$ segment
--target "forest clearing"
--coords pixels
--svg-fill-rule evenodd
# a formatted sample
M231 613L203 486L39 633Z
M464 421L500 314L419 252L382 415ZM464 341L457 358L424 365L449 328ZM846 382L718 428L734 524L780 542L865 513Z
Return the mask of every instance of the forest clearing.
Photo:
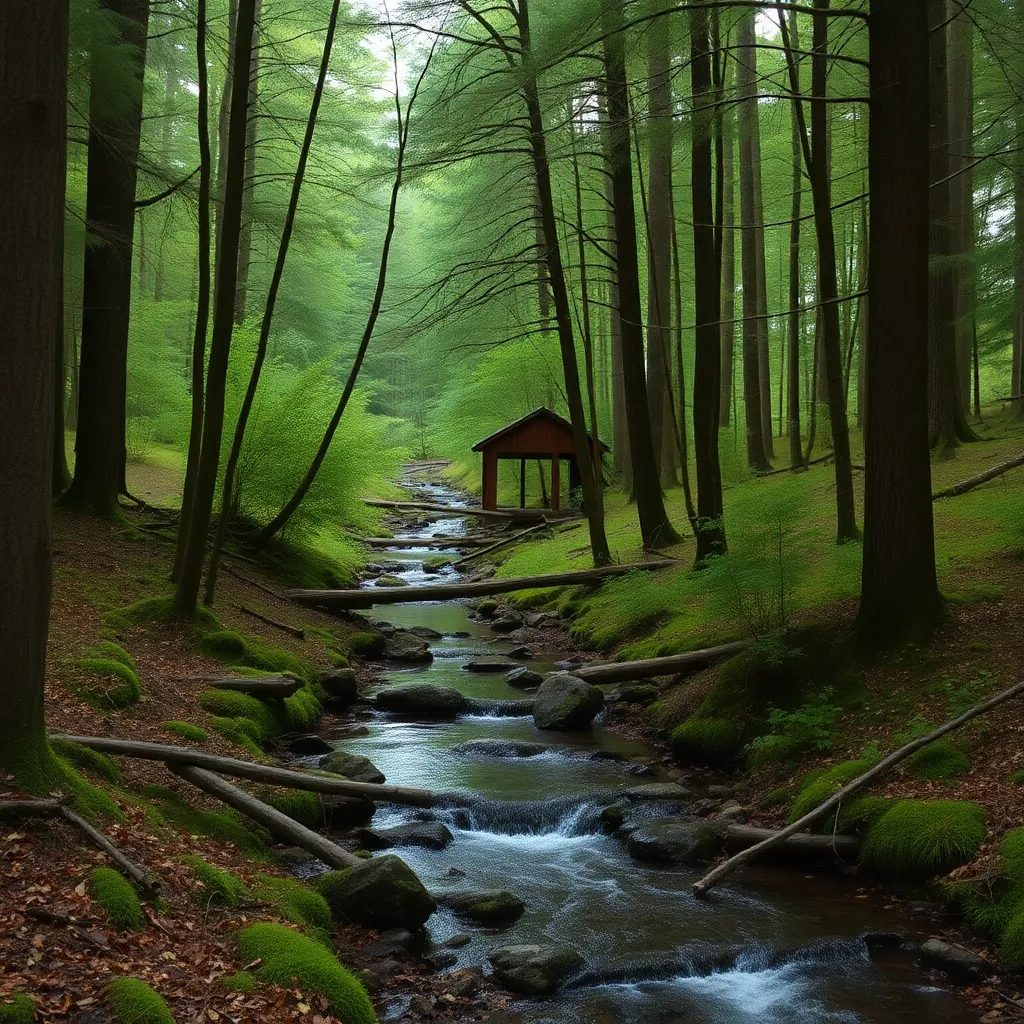
M558 0L308 0L5 0L0 14L0 758L0 1024L377 1024L389 1021L592 1024L999 1022L1024 1018L1024 264L1024 0Z

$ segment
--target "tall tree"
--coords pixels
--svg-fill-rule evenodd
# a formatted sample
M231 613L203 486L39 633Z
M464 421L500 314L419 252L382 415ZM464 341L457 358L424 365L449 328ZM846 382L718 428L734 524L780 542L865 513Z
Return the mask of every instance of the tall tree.
M929 225L929 129L928 88L929 32L928 0L871 0L869 31L871 54L871 117L869 131L869 168L872 217L887 228L870 232L868 270L871 290L865 435L865 510L860 627L872 639L894 639L931 624L940 604L936 578L928 435Z
M213 321L207 375L202 439L185 550L174 600L175 611L188 617L196 612L215 494L223 430L226 382L232 332L244 179L248 93L247 72L251 57L255 15L255 0L239 0L233 52L233 69L226 160L224 202L220 220L213 307Z
M791 158L793 162L791 180L792 193L789 256L789 318L787 338L788 355L786 400L790 462L790 467L795 470L803 465L800 410L800 367L801 317L799 309L803 294L800 255L801 214L803 185L801 140L802 136L798 105L795 99L791 106ZM791 10L789 14L789 27L790 43L794 52L800 49L797 11ZM780 7L778 17L783 20L787 14ZM798 79L799 63L794 61Z
M636 220L631 166L630 131L624 42L621 9L611 0L604 0L604 54L609 126L609 169L615 227L624 391L633 477L633 485L644 548L649 549L675 541L677 537L665 509L657 464L655 460L644 370L642 316L637 257Z
M734 114L731 106L723 110L723 228L721 326L721 355L719 420L720 426L728 426L731 421L736 327L735 322L735 145ZM728 84L730 62L723 66L723 76Z
M100 7L109 13L135 68L125 83L113 75L105 50L94 43L91 65L90 106L86 211L87 229L96 239L85 251L79 393L74 477L65 497L74 506L106 515L116 515L118 494L124 489L127 360L132 281L136 178L142 119L143 88L149 8L149 0L102 0Z
M690 55L691 83L694 107L691 135L691 183L694 248L694 281L696 316L693 413L694 421L694 445L698 493L696 525L696 566L704 565L710 556L725 553L726 547L718 441L721 359L720 303L721 295L721 251L714 226L715 216L712 198L712 136L715 116L712 112L712 83L708 8L694 5L690 11Z
M0 149L0 319L3 338L0 347L0 433L4 441L0 464L4 485L0 501L0 656L0 771L12 774L23 789L42 795L54 782L44 720L44 688L52 570L50 543L53 418L54 339L61 332L66 163L66 125L69 12L67 0L7 0L0 8L0 134L6 142Z
M239 261L235 297L234 319L236 324L243 324L247 314L248 292L255 210L256 176L256 162L258 138L258 115L260 63L260 37L259 28L261 0L256 0L256 22L248 80L249 84L246 142L245 189L243 200L242 221L239 242Z
M762 472L770 469L764 432L760 362L760 336L758 322L761 306L759 295L760 274L757 252L758 241L764 237L757 231L754 166L755 157L754 140L758 121L756 76L755 11L752 7L742 10L737 28L737 86L739 101L739 165L742 235L742 252L741 256L743 317L742 334L743 374L747 460L750 467Z

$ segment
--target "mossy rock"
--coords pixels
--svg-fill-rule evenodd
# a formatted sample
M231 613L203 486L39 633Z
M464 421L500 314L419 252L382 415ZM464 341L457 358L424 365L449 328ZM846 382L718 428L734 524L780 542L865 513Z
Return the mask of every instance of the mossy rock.
M297 878L259 875L254 886L254 895L258 900L271 903L282 917L296 925L327 931L333 930L333 919L330 908L322 896Z
M173 596L147 598L128 606L120 608L107 614L105 618L108 624L115 629L121 630L140 625L181 620L181 616L175 609ZM220 626L215 616L206 607L200 606L196 609L194 620L202 629L216 629Z
M379 658L383 656L386 643L386 638L378 632L365 631L352 634L349 638L349 649L352 654L366 658Z
M484 599L477 603L475 610L478 616L486 619L494 617L498 612L500 608L499 602L493 599Z
M451 564L454 560L451 556L441 555L434 555L425 559L422 564L423 571L428 574L434 574L438 573Z
M862 851L862 862L866 868L884 877L910 881L922 881L944 874L970 861L976 854L985 838L985 812L981 806L973 802L904 800L899 802L878 819L868 832Z
M246 887L244 882L230 871L212 865L201 858L193 856L182 857L183 862L191 867L196 878L202 884L203 892L198 894L199 902L206 907L215 904L231 907L236 907L246 895Z
M7 995L0 996L0 1024L33 1024L36 1017L36 1010L34 1002L27 996L21 993L12 993Z
M107 1001L116 1024L176 1024L164 999L144 982L133 978L119 978L111 983L107 990Z
M370 759L364 756L340 750L336 750L324 755L318 762L320 768L339 775L354 781L378 784L384 783L386 779L385 775L376 767Z
M358 866L320 876L315 884L329 906L335 920L355 923L382 931L396 926L412 931L422 926L436 908L435 903L417 876L402 859L393 854L369 860Z
M967 774L970 769L970 763L966 754L952 743L944 740L937 740L927 745L915 753L909 760L914 777L918 779L939 781L955 779Z
M365 989L358 979L345 969L331 952L315 941L283 925L264 923L250 926L239 933L238 940L243 959L248 962L261 961L256 973L261 981L290 989L296 981L303 990L320 994L328 1001L330 1011L348 1024L377 1024L377 1017Z
M133 705L141 699L142 688L135 670L122 662L113 658L88 656L80 659L76 664L77 668L96 678L95 682L78 681L69 687L70 691L98 710L104 711L121 710Z
M309 664L287 651L267 643L259 638L244 635L238 631L223 629L210 629L199 634L197 645L199 652L230 665L237 665L268 672L287 672L309 681L315 675Z
M454 893L445 897L445 901L456 913L480 924L494 926L508 926L520 918L525 911L526 907L522 899L514 894L504 890L486 890L477 892Z
M697 714L675 728L669 737L669 745L675 757L687 763L720 767L727 766L741 756L746 743L745 737L734 721L726 718L708 718Z
M832 831L834 825L835 832L865 836L878 820L896 805L899 801L872 795L865 795L855 797L840 807L837 814L829 820L823 831Z
M199 703L202 708L218 718L239 720L244 723L231 732L244 734L253 743L262 744L285 732L306 732L315 726L322 714L322 706L311 687L305 685L292 696L282 701L263 701L250 695L228 690L209 689L200 694Z
M171 734L190 741L200 743L205 742L209 739L209 735L207 731L200 727L190 723L182 721L171 720L162 723L162 728Z
M144 927L145 918L138 895L131 883L115 869L107 867L97 867L91 872L90 886L93 896L106 912L108 920L112 927L122 931L138 931Z
M843 787L870 769L874 762L867 760L852 760L837 764L825 771L808 776L803 782L790 812L789 821L794 822L817 807Z
M259 793L259 798L290 818L311 829L323 829L328 822L329 816L320 795L314 792L297 790L282 791L264 790Z
M85 771L110 783L119 786L124 781L114 759L108 755L76 743L58 739L50 739L50 745L55 753L81 771Z

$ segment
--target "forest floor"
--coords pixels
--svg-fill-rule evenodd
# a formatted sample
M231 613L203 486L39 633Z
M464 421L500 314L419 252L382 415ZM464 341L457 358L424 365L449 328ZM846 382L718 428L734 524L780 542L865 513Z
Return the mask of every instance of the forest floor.
M88 883L92 869L107 862L70 825L54 820L5 822L0 830L0 994L21 990L35 1001L40 1020L108 1024L104 993L109 981L122 976L143 979L166 999L176 1022L304 1021L308 1024L334 1023L323 998L295 987L261 986L245 994L225 991L220 981L246 968L233 936L243 926L260 921L284 921L273 906L257 901L227 907L212 899L183 858L198 857L241 878L249 888L258 888L260 875L288 876L284 860L243 849L228 838L170 825L153 814L147 787L166 787L200 809L219 809L157 763L122 759L117 783L86 776L113 796L121 819L102 818L99 824L130 858L162 881L162 902L144 904L147 920L142 932L120 932L110 926ZM115 638L136 663L144 698L121 711L99 712L71 691L91 680L79 663L96 643L111 636L105 613L167 591L173 531L136 529L154 518L128 510L124 524L86 518L58 507L53 524L54 578L46 694L49 731L131 738L190 745L162 723L184 721L207 732L202 751L252 758L216 732L215 722L197 703L207 681L228 674L223 663L198 654L191 630L167 622L119 629ZM253 564L230 562L220 578L215 612L222 626L291 652L320 670L331 667L333 649L344 650L347 632L358 627L272 595L281 582ZM499 1019L504 998L475 983L465 986L473 995L459 994L459 973L439 976L415 956L366 950L380 936L362 928L341 926L333 937L341 963L353 970L370 970L384 985L375 998L423 997L436 1020ZM129 467L129 486L148 501L174 499L174 467L152 462ZM264 625L241 611L240 605L305 631L305 641ZM11 789L0 775L0 794Z

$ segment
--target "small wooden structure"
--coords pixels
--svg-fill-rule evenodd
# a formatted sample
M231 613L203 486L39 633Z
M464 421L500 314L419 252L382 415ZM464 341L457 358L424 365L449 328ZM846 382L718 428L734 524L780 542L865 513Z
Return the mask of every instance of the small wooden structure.
M473 452L481 452L483 456L482 491L482 508L486 510L498 510L498 472L499 460L516 459L520 460L520 507L525 508L526 460L549 460L551 465L550 506L555 513L560 509L560 462L565 459L569 464L569 485L571 490L580 485L580 475L571 425L567 420L545 407L540 407L480 441L473 448ZM602 455L610 450L606 444L597 440Z

